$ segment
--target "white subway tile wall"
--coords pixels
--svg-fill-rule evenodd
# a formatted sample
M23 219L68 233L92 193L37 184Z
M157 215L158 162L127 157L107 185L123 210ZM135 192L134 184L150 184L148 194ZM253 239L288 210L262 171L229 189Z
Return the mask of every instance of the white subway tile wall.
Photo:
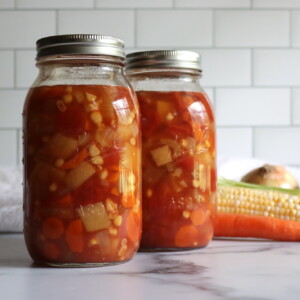
M35 59L36 51L34 50L17 50L16 53L16 87L19 88L28 88L32 83L38 73L38 69L35 65Z
M124 40L128 49L142 50L153 49L187 49L199 52L202 56L203 76L202 83L211 99L216 112L218 156L223 158L238 157L255 157L300 167L300 0L129 0L125 1L119 0L0 0L0 138L2 142L0 149L0 165L14 165L20 163L22 155L21 112L27 90L36 77L37 71L35 64L35 43L38 38L56 34L79 33L98 33L117 36Z
M186 47L193 47L212 46L213 38L213 12L208 10L191 10L143 10L137 11L137 22L136 26L137 36L137 47L147 47L151 48L156 47L160 48L163 47L175 47L179 48Z
M219 127L217 130L217 151L220 158L225 159L229 157L243 158L252 156L252 128L225 128Z
M2 72L0 72L0 88L13 88L14 86L14 64L15 66L14 57L14 52L12 51L0 51L0 64Z
M230 47L271 47L276 46L281 47L285 47L289 45L289 11L253 11L237 10L235 11L217 11L215 16L216 44L217 46Z
M290 125L290 89L271 89L249 88L239 89L237 88L233 89L229 88L227 89L217 89L216 96L216 115L217 125L222 126L264 126L268 125L272 126L281 125ZM237 109L237 107L242 107L242 109Z

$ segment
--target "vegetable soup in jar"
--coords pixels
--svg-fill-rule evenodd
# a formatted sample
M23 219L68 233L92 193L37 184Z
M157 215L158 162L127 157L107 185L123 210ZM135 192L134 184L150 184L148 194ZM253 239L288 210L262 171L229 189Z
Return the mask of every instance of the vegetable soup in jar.
M139 247L141 230L140 165L141 148L139 110L135 95L123 74L124 58L124 46L122 41L113 37L96 35L65 35L44 38L37 41L37 65L39 69L39 75L29 91L25 102L23 115L24 149L24 231L27 248L33 260L38 263L56 266L95 266L123 262L131 259Z
M148 51L128 54L127 59L126 72L137 95L141 110L142 130L142 183L143 215L143 228L141 248L145 250L184 250L206 246L213 237L213 219L215 207L216 188L215 137L215 124L213 111L209 99L201 87L199 81L200 75L199 54L188 51Z

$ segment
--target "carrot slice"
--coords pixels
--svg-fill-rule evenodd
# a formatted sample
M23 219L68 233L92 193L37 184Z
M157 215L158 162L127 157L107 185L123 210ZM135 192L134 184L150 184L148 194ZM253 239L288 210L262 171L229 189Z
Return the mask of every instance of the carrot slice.
M192 212L191 213L190 217L193 224L193 225L198 226L202 224L203 224L206 219L208 215L208 211L204 211L204 210L200 208L200 209L195 210Z
M63 222L59 219L55 217L48 217L43 221L42 228L43 233L47 239L56 239L60 237L63 233L64 231L64 227Z
M134 206L135 202L135 197L131 195L130 195L126 194L128 195L123 195L122 200L121 199L122 205L126 208L130 208Z
M193 247L195 242L197 242L198 241L199 233L198 229L195 226L191 225L185 225L187 226L182 226L177 232L175 238L175 242L176 246L181 247Z
M69 193L64 196L58 199L57 203L62 206L64 206L71 205L72 203L72 197L70 193Z
M67 227L65 235L66 241L69 247L72 252L76 252L81 253L83 250L83 227L82 223L80 219L73 221Z
M57 258L59 254L58 250L55 244L50 242L46 242L44 243L43 252L46 258L52 260L57 259Z
M269 217L261 216L254 216L238 214L231 214L221 213L217 214L214 225L214 236L235 237L250 237L270 239L278 240L283 241L300 241L300 222L292 221Z
M85 148L83 149L68 161L65 162L60 168L60 169L65 170L73 169L77 166L84 160L89 156L88 150Z
M128 236L132 242L136 242L140 239L139 238L141 232L140 227L141 229L140 222L140 216L132 211L130 211L127 218L127 223L126 227Z

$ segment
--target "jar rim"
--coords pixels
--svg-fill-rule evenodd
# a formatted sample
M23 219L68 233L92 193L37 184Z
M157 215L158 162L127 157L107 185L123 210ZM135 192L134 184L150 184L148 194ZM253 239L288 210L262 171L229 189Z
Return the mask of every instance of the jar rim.
M167 68L190 69L197 70L201 71L201 67L200 54L196 52L192 51L184 50L151 50L149 51L144 51L134 52L126 55L126 70L145 68L155 68L162 69Z
M68 55L89 55L93 56L102 55L106 55L120 58L125 59L124 42L120 39L110 36L95 34L69 34L65 35L60 35L50 36L39 39L36 43L36 51L37 49L36 61L43 57L51 56Z

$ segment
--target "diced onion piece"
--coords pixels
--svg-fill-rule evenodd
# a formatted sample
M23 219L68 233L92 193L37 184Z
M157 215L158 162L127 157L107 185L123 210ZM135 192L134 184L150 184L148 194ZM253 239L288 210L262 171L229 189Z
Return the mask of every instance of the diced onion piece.
M121 153L121 168L124 168L130 170L134 170L138 167L140 166L140 152L138 148L129 143L125 143L124 147Z
M90 93L87 92L85 93L87 101L89 102L93 102L98 98L96 96Z
M161 166L171 162L173 161L171 154L171 152L169 146L165 145L166 146L162 146L151 151L150 150L151 155L157 166Z
M107 230L103 230L97 233L96 234L94 240L95 240L95 244L99 246L99 250L101 251L101 255L106 256L112 255L113 252L114 254L117 250L119 242L118 241L120 240L111 238L108 231ZM117 245L116 243L117 240Z
M100 130L100 129L96 131L95 138L98 144L102 146L103 147L108 147L106 148L113 147L116 139L116 133L112 128L108 127L103 130Z
M118 207L116 203L112 200L108 198L106 200L106 209L108 213L109 217L113 219L114 218L118 215Z
M82 103L85 99L85 96L83 92L79 90L80 91L76 91L75 90L74 95L78 103Z
M74 169L70 171L67 175L65 180L67 185L72 189L76 189L78 187L91 177L95 172L95 170L92 165L85 161L80 164Z
M77 141L74 139L68 137L61 134L55 134L50 140L43 148L42 152L53 157L57 158L66 159L70 157L75 151L77 147Z
M77 210L80 217L83 223L85 230L89 232L98 231L110 227L111 223L103 203L99 202L100 203L85 205L87 206L82 206Z

